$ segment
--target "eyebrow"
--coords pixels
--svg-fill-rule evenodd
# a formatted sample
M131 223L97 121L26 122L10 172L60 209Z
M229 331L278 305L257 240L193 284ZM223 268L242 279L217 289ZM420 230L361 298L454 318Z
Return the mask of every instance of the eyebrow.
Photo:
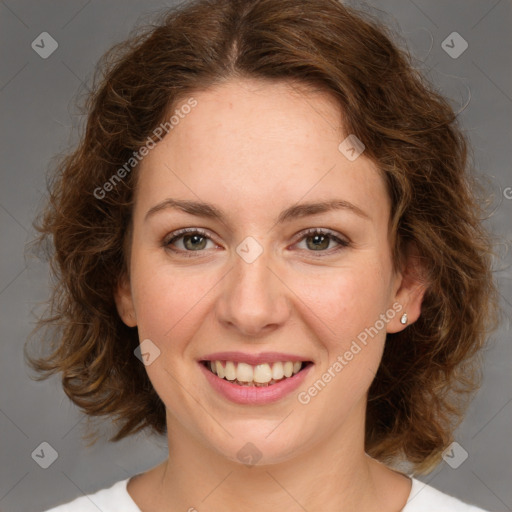
M295 219L336 210L345 210L353 213L364 219L371 220L370 216L357 206L347 201L339 199L327 200L329 201L303 203L294 205L282 211L277 220L277 224L281 224ZM168 209L178 209L186 213L197 216L226 222L226 215L218 208L212 204L205 202L168 198L149 209L145 216L145 220L159 212Z

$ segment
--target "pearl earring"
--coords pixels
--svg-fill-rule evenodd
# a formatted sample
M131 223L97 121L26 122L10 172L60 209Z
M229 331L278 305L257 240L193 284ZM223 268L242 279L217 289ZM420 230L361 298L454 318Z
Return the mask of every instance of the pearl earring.
M406 324L408 320L407 313L404 313L401 318L400 320L401 324Z

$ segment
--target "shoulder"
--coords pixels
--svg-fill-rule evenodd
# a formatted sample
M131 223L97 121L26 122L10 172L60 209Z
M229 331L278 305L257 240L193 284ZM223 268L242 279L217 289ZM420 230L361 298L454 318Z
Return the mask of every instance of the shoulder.
M141 512L127 491L127 484L129 479L125 479L114 483L111 487L100 490L92 494L82 496L68 503L49 509L43 512L98 512L99 509L103 512Z
M437 512L487 512L482 509L464 502L458 499L448 495L412 477L412 486L410 495L406 505L401 512L431 512L434 510Z

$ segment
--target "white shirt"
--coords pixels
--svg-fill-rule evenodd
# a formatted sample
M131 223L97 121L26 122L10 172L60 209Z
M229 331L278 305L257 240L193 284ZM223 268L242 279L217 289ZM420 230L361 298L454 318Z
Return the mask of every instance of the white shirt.
M127 491L128 479L117 482L109 488L103 489L93 494L80 497L70 502L43 512L96 512L100 511L105 512L141 512ZM428 485L412 477L412 488L406 505L400 512L485 512L483 509L467 504L455 498L443 493Z

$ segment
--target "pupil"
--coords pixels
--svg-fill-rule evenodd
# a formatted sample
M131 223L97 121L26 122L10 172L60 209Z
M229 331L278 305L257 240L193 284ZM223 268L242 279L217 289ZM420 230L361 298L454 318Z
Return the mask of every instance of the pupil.
M329 239L327 236L323 235L316 235L312 236L313 240L314 240L313 245L314 248L325 248L327 247L329 243ZM320 244L317 244L318 241L320 241ZM322 240L319 239L324 239Z
M200 235L189 235L184 238L185 247L189 248L193 248L191 249L198 248L204 248L204 239L203 242L203 246L200 246L196 244L195 243L199 240L205 238ZM193 242L192 246L187 245L187 242L191 240L195 241Z

